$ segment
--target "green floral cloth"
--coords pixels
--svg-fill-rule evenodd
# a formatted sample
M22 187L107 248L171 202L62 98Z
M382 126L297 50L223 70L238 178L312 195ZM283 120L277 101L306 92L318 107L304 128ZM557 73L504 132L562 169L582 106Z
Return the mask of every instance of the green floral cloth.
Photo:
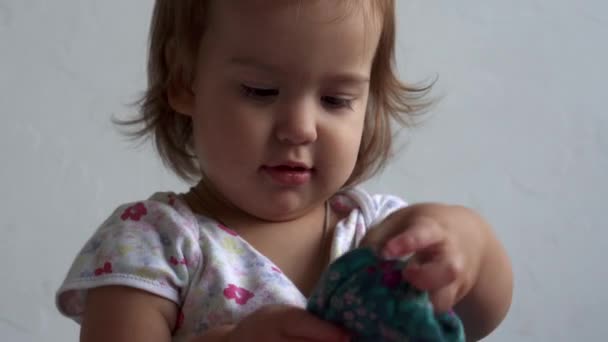
M371 249L360 248L351 251L335 261L324 274L308 302L307 309L318 317L346 328L353 334L352 342L390 342L394 341L405 342L461 342L465 340L463 327L459 318L453 313L435 314L427 294L416 289L402 279L402 270L406 264L406 261L393 260L389 261L378 258Z

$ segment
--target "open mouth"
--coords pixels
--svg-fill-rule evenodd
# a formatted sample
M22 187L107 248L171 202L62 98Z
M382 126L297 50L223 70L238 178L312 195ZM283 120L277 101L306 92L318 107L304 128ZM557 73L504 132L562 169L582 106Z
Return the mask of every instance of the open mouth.
M298 186L303 185L309 182L312 176L314 169L303 166L297 165L277 165L275 166L266 166L262 168L265 173L269 175L272 180L280 185L285 186Z
M279 166L277 166L272 167L272 168L279 171L290 172L288 171L295 172L308 172L312 171L312 169L301 166L277 165Z

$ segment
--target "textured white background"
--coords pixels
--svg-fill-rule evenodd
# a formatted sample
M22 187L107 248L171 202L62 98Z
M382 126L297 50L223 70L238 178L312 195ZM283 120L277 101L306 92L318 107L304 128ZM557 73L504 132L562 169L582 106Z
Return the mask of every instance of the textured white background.
M461 203L478 209L493 223L512 256L516 275L516 294L509 318L488 341L598 341L604 339L607 306L605 257L608 238L606 219L608 190L608 114L605 109L608 74L608 2L597 0L426 1L399 0L399 65L405 78L419 81L439 75L435 94L444 98L420 128L403 134L401 153L384 175L368 185L371 189L398 193L412 201L435 200ZM148 145L137 147L125 141L110 123L110 116L132 113L127 104L133 101L145 85L144 60L150 1L0 0L0 275L0 341L75 341L78 335L77 325L57 315L52 298L77 250L106 215L119 203L145 197L157 190L186 190L184 186L162 168Z

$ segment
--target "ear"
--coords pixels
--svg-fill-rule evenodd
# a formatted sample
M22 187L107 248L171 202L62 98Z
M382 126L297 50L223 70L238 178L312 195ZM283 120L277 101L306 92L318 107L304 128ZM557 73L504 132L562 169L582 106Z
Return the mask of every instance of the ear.
M194 112L195 104L195 95L193 89L183 84L183 82L176 82L168 88L168 100L170 107L176 112L188 116L193 116Z

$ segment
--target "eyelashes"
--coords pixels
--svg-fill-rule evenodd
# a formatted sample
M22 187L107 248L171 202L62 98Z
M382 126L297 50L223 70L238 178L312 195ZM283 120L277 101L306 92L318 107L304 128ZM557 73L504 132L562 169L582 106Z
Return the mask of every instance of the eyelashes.
M279 89L273 88L267 88L253 87L243 84L240 85L241 91L244 97L260 102L267 103L274 101L280 94ZM325 95L320 98L321 103L328 108L333 109L352 109L352 106L354 99L345 97L335 96L329 96Z
M328 96L322 96L321 99L322 102L329 107L336 108L344 108L353 109L352 104L353 100L349 98L338 97Z
M269 98L274 97L279 95L279 91L278 89L268 88L260 88L252 87L245 85L241 85L241 90L243 94L247 97L258 98Z

